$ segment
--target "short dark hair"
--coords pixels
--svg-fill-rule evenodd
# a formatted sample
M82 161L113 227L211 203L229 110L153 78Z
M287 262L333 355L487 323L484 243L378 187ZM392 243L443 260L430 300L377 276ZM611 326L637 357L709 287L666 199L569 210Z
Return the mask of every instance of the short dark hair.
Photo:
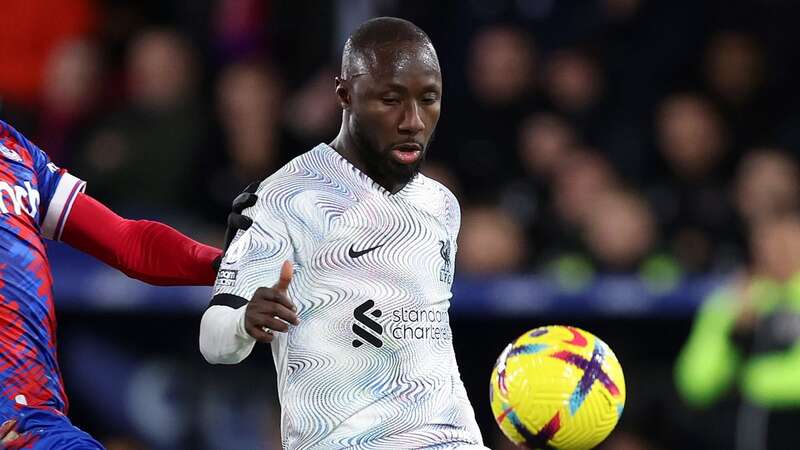
M363 73L364 69L374 62L374 51L389 45L393 45L403 42L415 44L420 44L433 50L431 40L423 30L411 22L406 20L394 17L378 17L366 21L350 34L344 46L342 58L341 76L346 79L355 74Z

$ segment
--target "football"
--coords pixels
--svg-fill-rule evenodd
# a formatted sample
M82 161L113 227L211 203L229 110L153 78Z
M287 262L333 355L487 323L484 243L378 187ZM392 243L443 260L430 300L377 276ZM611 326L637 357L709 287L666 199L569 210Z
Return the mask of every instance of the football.
M514 443L529 449L581 450L594 448L608 436L616 425L623 411L626 395L624 376L618 360L610 348L593 334L571 326L545 326L528 331L509 344L500 355L491 374L490 387L490 402L494 416L503 433Z

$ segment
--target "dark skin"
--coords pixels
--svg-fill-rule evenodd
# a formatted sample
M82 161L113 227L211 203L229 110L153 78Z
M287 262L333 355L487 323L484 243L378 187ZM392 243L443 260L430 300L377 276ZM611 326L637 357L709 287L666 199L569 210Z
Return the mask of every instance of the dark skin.
M288 296L288 288L291 281L293 271L291 262L287 261L282 266L278 282L272 287L262 287L257 289L246 308L245 317L245 331L259 342L269 343L273 340L275 331L282 332L288 331L289 324L298 325L299 321L296 312L296 308Z
M417 174L440 115L442 90L441 72L430 44L410 42L400 42L373 50L371 60L348 78L337 77L335 91L344 115L339 134L330 145L346 159L390 193L397 193ZM420 151L418 160L412 162L402 161L394 157L393 150L410 151Z
M330 145L352 164L390 193L397 193L417 175L440 115L442 84L438 61L430 43L400 41L388 43L369 52L369 56L350 66L356 70L336 78L335 91L343 112L343 119L339 134ZM287 332L290 324L299 324L295 308L287 293L292 274L292 265L288 260L282 267L280 278L276 286L259 288L247 306L245 314L245 327L247 332L258 341L268 343L273 340L275 331Z

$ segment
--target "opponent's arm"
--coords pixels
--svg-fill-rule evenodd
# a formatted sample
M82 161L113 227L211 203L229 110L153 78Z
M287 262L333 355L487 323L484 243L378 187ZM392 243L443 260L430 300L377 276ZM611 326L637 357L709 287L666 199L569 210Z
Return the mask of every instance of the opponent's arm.
M67 216L61 240L80 250L85 252L118 269L130 277L155 285L213 285L222 254L220 250L197 242L166 225L156 222L144 220L128 220L119 216L90 196L79 192ZM252 224L252 219L241 214L244 209L253 205L257 199L255 192L259 183L252 183L233 201L232 210L227 219L224 248L228 247L237 230L247 230Z
M155 285L213 285L216 274L213 263L222 254L220 250L195 241L166 225L153 221L124 219L96 200L85 194L78 194L66 221L61 240L76 248L93 256L132 277Z

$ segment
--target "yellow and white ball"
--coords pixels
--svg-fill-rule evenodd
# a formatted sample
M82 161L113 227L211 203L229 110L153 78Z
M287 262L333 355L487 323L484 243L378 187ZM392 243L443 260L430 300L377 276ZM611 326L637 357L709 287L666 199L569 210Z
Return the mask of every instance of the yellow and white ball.
M611 349L597 337L583 330L568 326L547 326L530 330L508 345L497 360L490 381L490 402L496 421L505 435L515 443L531 449L580 450L593 448L605 439L615 427L622 413L626 397L625 382L621 366Z

